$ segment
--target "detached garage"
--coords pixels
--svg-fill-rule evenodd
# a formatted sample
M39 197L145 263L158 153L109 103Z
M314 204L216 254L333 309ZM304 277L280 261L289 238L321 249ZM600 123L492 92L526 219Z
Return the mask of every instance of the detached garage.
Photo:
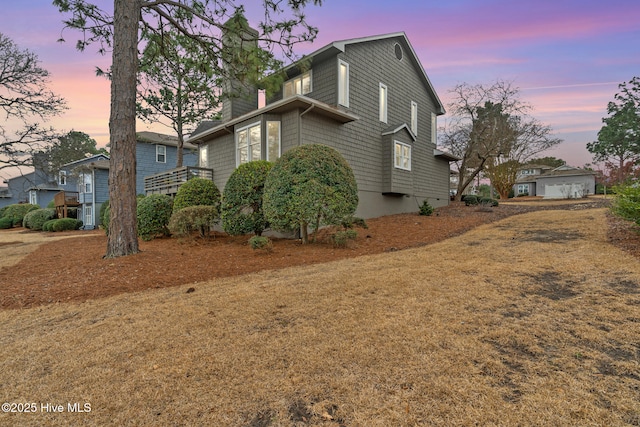
M522 186L526 184L531 191L527 194L532 195L541 196L547 199L557 199L580 198L595 194L595 172L564 165L555 169L538 174L530 175L525 178L520 178L518 185Z

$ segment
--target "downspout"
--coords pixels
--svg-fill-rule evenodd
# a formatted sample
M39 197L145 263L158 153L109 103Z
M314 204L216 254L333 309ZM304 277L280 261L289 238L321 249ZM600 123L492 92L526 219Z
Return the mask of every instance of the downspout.
M298 141L298 145L301 146L302 144L302 117L309 112L314 109L315 105L316 104L311 104L308 108L299 115L298 126L298 137L299 135Z
M95 230L96 224L96 195L95 174L95 168L92 168L92 225Z

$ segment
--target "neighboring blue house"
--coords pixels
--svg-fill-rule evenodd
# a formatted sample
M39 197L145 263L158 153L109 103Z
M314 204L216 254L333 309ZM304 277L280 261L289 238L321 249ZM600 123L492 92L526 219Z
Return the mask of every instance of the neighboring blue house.
M79 219L83 220L85 228L90 229L100 226L100 219L99 214L102 204L109 199L109 157L93 157L66 164L60 174L66 174L68 181L72 188L63 188L69 191L78 191L79 195L80 210ZM137 133L136 156L136 194L145 194L144 177L175 168L177 156L177 137L145 131ZM183 151L183 165L192 166L197 163L197 148L191 144L185 144Z
M54 194L59 191L56 177L49 176L42 167L37 166L40 164L37 154L33 159L36 166L33 172L21 175L4 181L7 187L0 188L0 207L20 203L29 203L38 205L44 207L53 200Z

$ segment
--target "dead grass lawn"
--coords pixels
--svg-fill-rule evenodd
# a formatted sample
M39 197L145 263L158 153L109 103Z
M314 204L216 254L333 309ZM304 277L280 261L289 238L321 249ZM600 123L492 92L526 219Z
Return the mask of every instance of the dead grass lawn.
M3 401L64 404L68 402L91 403L91 413L0 414L1 425L114 425L321 426L499 425L610 426L640 425L640 267L638 260L607 243L605 209L539 211L508 218L434 245L334 262L226 278L209 282L73 303L1 311L0 364L1 370L0 391Z

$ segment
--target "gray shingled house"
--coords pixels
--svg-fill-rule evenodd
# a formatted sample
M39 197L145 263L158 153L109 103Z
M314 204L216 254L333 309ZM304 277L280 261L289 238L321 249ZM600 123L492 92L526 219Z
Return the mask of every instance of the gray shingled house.
M299 145L316 143L328 145L338 150L352 167L357 181L360 200L356 215L366 218L405 212L416 212L425 199L435 208L449 203L450 163L455 157L436 149L436 117L444 113L444 108L406 35L403 32L334 42L307 56L309 66L301 70L296 64L284 69L288 77L279 94L258 109L258 91L252 91L248 97L231 99L223 103L222 120L200 128L187 140L199 146L199 167L213 169L213 179L221 191L234 169L242 163L254 160L274 161L285 151Z
M514 193L517 197L519 195L540 196L550 199L557 199L580 198L595 194L595 172L565 165L555 168L537 165L530 165L518 171L516 183L514 186Z

